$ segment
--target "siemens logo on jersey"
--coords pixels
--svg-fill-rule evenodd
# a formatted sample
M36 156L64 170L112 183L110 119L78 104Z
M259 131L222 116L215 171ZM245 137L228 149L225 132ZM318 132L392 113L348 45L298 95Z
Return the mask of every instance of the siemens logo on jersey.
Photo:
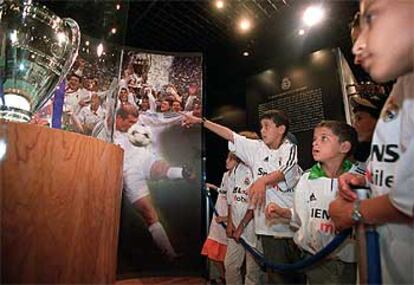
M372 147L372 153L373 159L374 159L380 162L394 162L398 160L399 158L398 147L399 146L394 144L386 145L375 145L375 143Z
M399 158L399 149L398 145L392 144L388 145L372 145L372 160L374 161L391 163L396 162ZM373 168L371 173L368 173L368 176L371 183L380 187L385 186L390 188L393 184L394 179L394 175L390 175L382 169L377 169Z
M327 210L318 208L311 208L311 217L313 218L324 219L329 220L330 218L330 217Z

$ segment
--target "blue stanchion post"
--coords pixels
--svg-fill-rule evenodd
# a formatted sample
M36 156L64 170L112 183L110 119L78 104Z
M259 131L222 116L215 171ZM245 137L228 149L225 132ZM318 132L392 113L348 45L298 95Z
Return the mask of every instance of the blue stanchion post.
M363 261L366 262L366 274L365 278L366 284L372 285L375 284L382 284L381 259L380 255L379 240L379 236L376 231L375 226L360 224L365 231L365 235L362 235L361 238L364 238L365 248L365 252L360 253L365 255ZM359 188L355 190L359 200L363 200L368 199L369 189L367 188Z
M53 103L52 122L52 128L55 128L60 129L61 127L62 117L63 107L65 92L65 80L63 79L59 86L55 91Z
M367 257L368 269L368 274L367 278L368 280L368 284L382 284L381 260L379 242L379 236L374 226L370 226L366 228Z

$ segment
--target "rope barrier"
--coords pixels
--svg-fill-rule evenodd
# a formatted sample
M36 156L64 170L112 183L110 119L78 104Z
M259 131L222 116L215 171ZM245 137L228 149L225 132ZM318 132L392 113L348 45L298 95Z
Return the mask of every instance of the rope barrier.
M260 266L265 268L269 268L273 270L285 272L288 271L296 271L304 269L312 265L321 260L333 252L337 247L343 243L348 236L352 233L352 229L347 229L338 234L327 246L317 253L306 259L290 264L276 264L266 260L262 254L248 244L245 240L241 238L240 242L245 249L254 256ZM210 207L213 211L216 216L220 216L215 208L210 194L208 190L206 190L206 195L208 198ZM219 223L226 229L226 225L222 222Z

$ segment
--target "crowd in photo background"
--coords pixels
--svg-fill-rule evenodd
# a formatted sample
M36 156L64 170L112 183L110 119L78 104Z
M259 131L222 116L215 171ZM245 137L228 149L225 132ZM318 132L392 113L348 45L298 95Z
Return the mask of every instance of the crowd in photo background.
M199 56L176 56L153 54L129 51L125 53L123 61L123 71L119 86L120 90L118 98L119 105L128 102L137 106L142 113L148 110L154 112L167 112L194 111L201 113L202 69L202 58Z
M83 46L81 46L79 56L65 80L65 94L62 119L62 129L96 137L111 142L115 112L125 104L131 104L138 108L139 112L172 114L184 111L194 112L196 116L201 116L202 94L202 57L198 55L167 55L146 53L129 50L124 50L124 56L121 61L119 48L115 46L106 46L99 58L95 52L91 52L93 46L97 46L97 41L85 36ZM40 125L51 126L53 97L42 109L34 115L32 122Z

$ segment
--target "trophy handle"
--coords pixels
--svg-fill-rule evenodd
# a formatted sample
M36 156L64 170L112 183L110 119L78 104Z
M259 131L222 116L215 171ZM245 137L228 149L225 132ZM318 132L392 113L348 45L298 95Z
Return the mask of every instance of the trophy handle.
M70 49L68 52L70 56L69 57L69 58L66 62L62 70L62 74L60 75L59 82L61 82L69 71L72 66L76 60L78 54L81 37L80 30L79 26L76 21L70 18L64 18L63 20L62 18L65 28L69 29L70 37L70 44L68 45Z

